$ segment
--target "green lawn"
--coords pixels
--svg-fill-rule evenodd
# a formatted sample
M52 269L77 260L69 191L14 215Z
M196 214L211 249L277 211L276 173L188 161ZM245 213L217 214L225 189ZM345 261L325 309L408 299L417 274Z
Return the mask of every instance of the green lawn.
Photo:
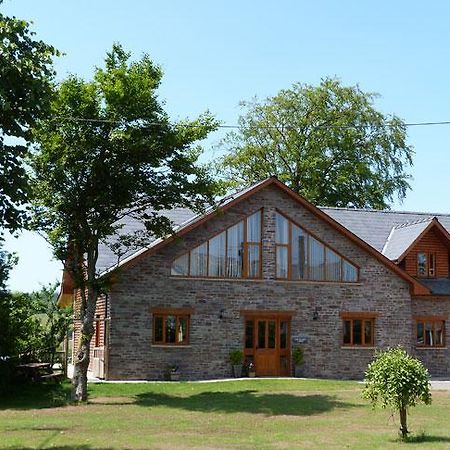
M208 383L105 384L90 385L90 402L86 405L76 406L66 403L70 385L54 386L28 386L9 398L0 399L0 448L120 449L125 448L192 449L237 448L241 449L330 448L412 448L416 449L441 448L450 449L450 392L434 391L432 407L421 406L412 410L408 420L413 438L407 443L400 442L397 435L398 419L385 410L373 411L360 396L362 385L354 382L314 380L275 380L254 379L243 381Z

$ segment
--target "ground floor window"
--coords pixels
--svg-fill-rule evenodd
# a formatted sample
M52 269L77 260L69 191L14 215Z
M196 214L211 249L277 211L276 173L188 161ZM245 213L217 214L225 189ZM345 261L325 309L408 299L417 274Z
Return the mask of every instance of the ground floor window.
M445 321L439 318L427 317L429 318L420 318L416 319L416 345L422 347L442 347L445 345L445 341L444 337L445 333Z
M343 346L374 346L374 333L375 317L367 314L361 315L346 313L348 314L341 314L343 321Z
M159 311L153 313L153 338L152 340L154 344L167 345L185 345L189 343L189 333L190 315L185 312L180 312L168 310L164 312Z

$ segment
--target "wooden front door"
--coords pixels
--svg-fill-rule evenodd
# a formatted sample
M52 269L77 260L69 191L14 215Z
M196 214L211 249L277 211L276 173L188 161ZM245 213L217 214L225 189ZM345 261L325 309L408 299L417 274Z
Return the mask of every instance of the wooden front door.
M244 352L248 362L253 362L255 366L257 376L289 376L290 372L290 317L288 317L272 314L267 316L246 317L245 322L245 347Z

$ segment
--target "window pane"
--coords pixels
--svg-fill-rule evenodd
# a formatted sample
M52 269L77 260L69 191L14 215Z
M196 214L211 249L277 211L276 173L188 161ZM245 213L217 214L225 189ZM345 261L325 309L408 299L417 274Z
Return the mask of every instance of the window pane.
M247 322L246 320L245 331L245 348L253 348L253 339L254 325L254 321L252 320L248 320Z
M341 281L341 257L335 253L335 252L328 248L326 248L326 279L332 281Z
M418 253L417 255L418 271L418 275L421 276L427 276L427 258L426 253Z
M324 280L324 248L323 244L318 241L310 236L309 240L310 246L310 279L315 280Z
M360 320L353 320L353 344L356 345L361 345L362 343L362 321Z
M343 281L353 282L357 282L358 277L357 272L357 268L344 259L343 261Z
M268 348L275 348L276 332L276 322L272 320L271 319L268 323Z
M165 343L175 343L176 341L176 317L174 316L167 316L165 322Z
M344 327L343 340L344 344L351 344L351 322L350 320L346 320L345 322L344 320Z
M429 256L429 261L428 276L433 277L435 276L435 262L436 260L435 255L434 253L430 253Z
M435 322L435 344L436 346L440 346L444 345L444 322Z
M155 326L154 333L154 342L162 342L163 340L163 317L157 316L154 320L154 328Z
M372 321L367 320L365 321L364 322L364 343L365 345L369 345L373 344L372 327Z
M288 220L280 214L276 213L276 243L279 244L288 244Z
M260 248L259 244L248 244L248 278L256 278L260 277Z
M171 275L182 276L187 276L188 274L189 257L189 253L186 253L175 260L172 265L171 270Z
M287 347L287 340L288 336L287 335L288 329L288 325L287 321L280 321L280 348L282 349L286 349Z
M424 345L425 341L424 336L424 326L423 322L418 322L417 325L417 339L416 341L417 345Z
M279 278L287 278L288 276L288 249L287 247L277 246L276 249L276 277Z
M205 243L192 250L190 256L191 260L190 273L191 276L207 276L207 243Z
M266 321L258 321L258 348L262 349L266 348L265 338L266 330Z
M431 346L435 345L434 344L433 333L433 324L429 322L426 322L425 325L425 344Z
M247 218L247 242L261 242L261 211L259 211Z
M243 247L243 222L239 222L239 223L235 225L227 230L227 277L234 277L238 278L242 277Z
M302 229L293 224L292 225L292 253L291 257L292 261L292 279L307 279L307 263L306 258L307 254L306 245L307 245L306 234Z
M214 277L223 277L225 274L225 246L226 236L225 232L224 232L209 240L209 260L208 275Z
M187 338L188 318L183 316L178 318L177 343L185 343L187 340Z

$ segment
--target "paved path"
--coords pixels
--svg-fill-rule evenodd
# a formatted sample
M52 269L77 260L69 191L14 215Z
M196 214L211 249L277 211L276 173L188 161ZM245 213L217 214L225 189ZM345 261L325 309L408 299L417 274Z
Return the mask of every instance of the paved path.
M431 386L433 390L450 390L450 380L432 380L431 382Z

